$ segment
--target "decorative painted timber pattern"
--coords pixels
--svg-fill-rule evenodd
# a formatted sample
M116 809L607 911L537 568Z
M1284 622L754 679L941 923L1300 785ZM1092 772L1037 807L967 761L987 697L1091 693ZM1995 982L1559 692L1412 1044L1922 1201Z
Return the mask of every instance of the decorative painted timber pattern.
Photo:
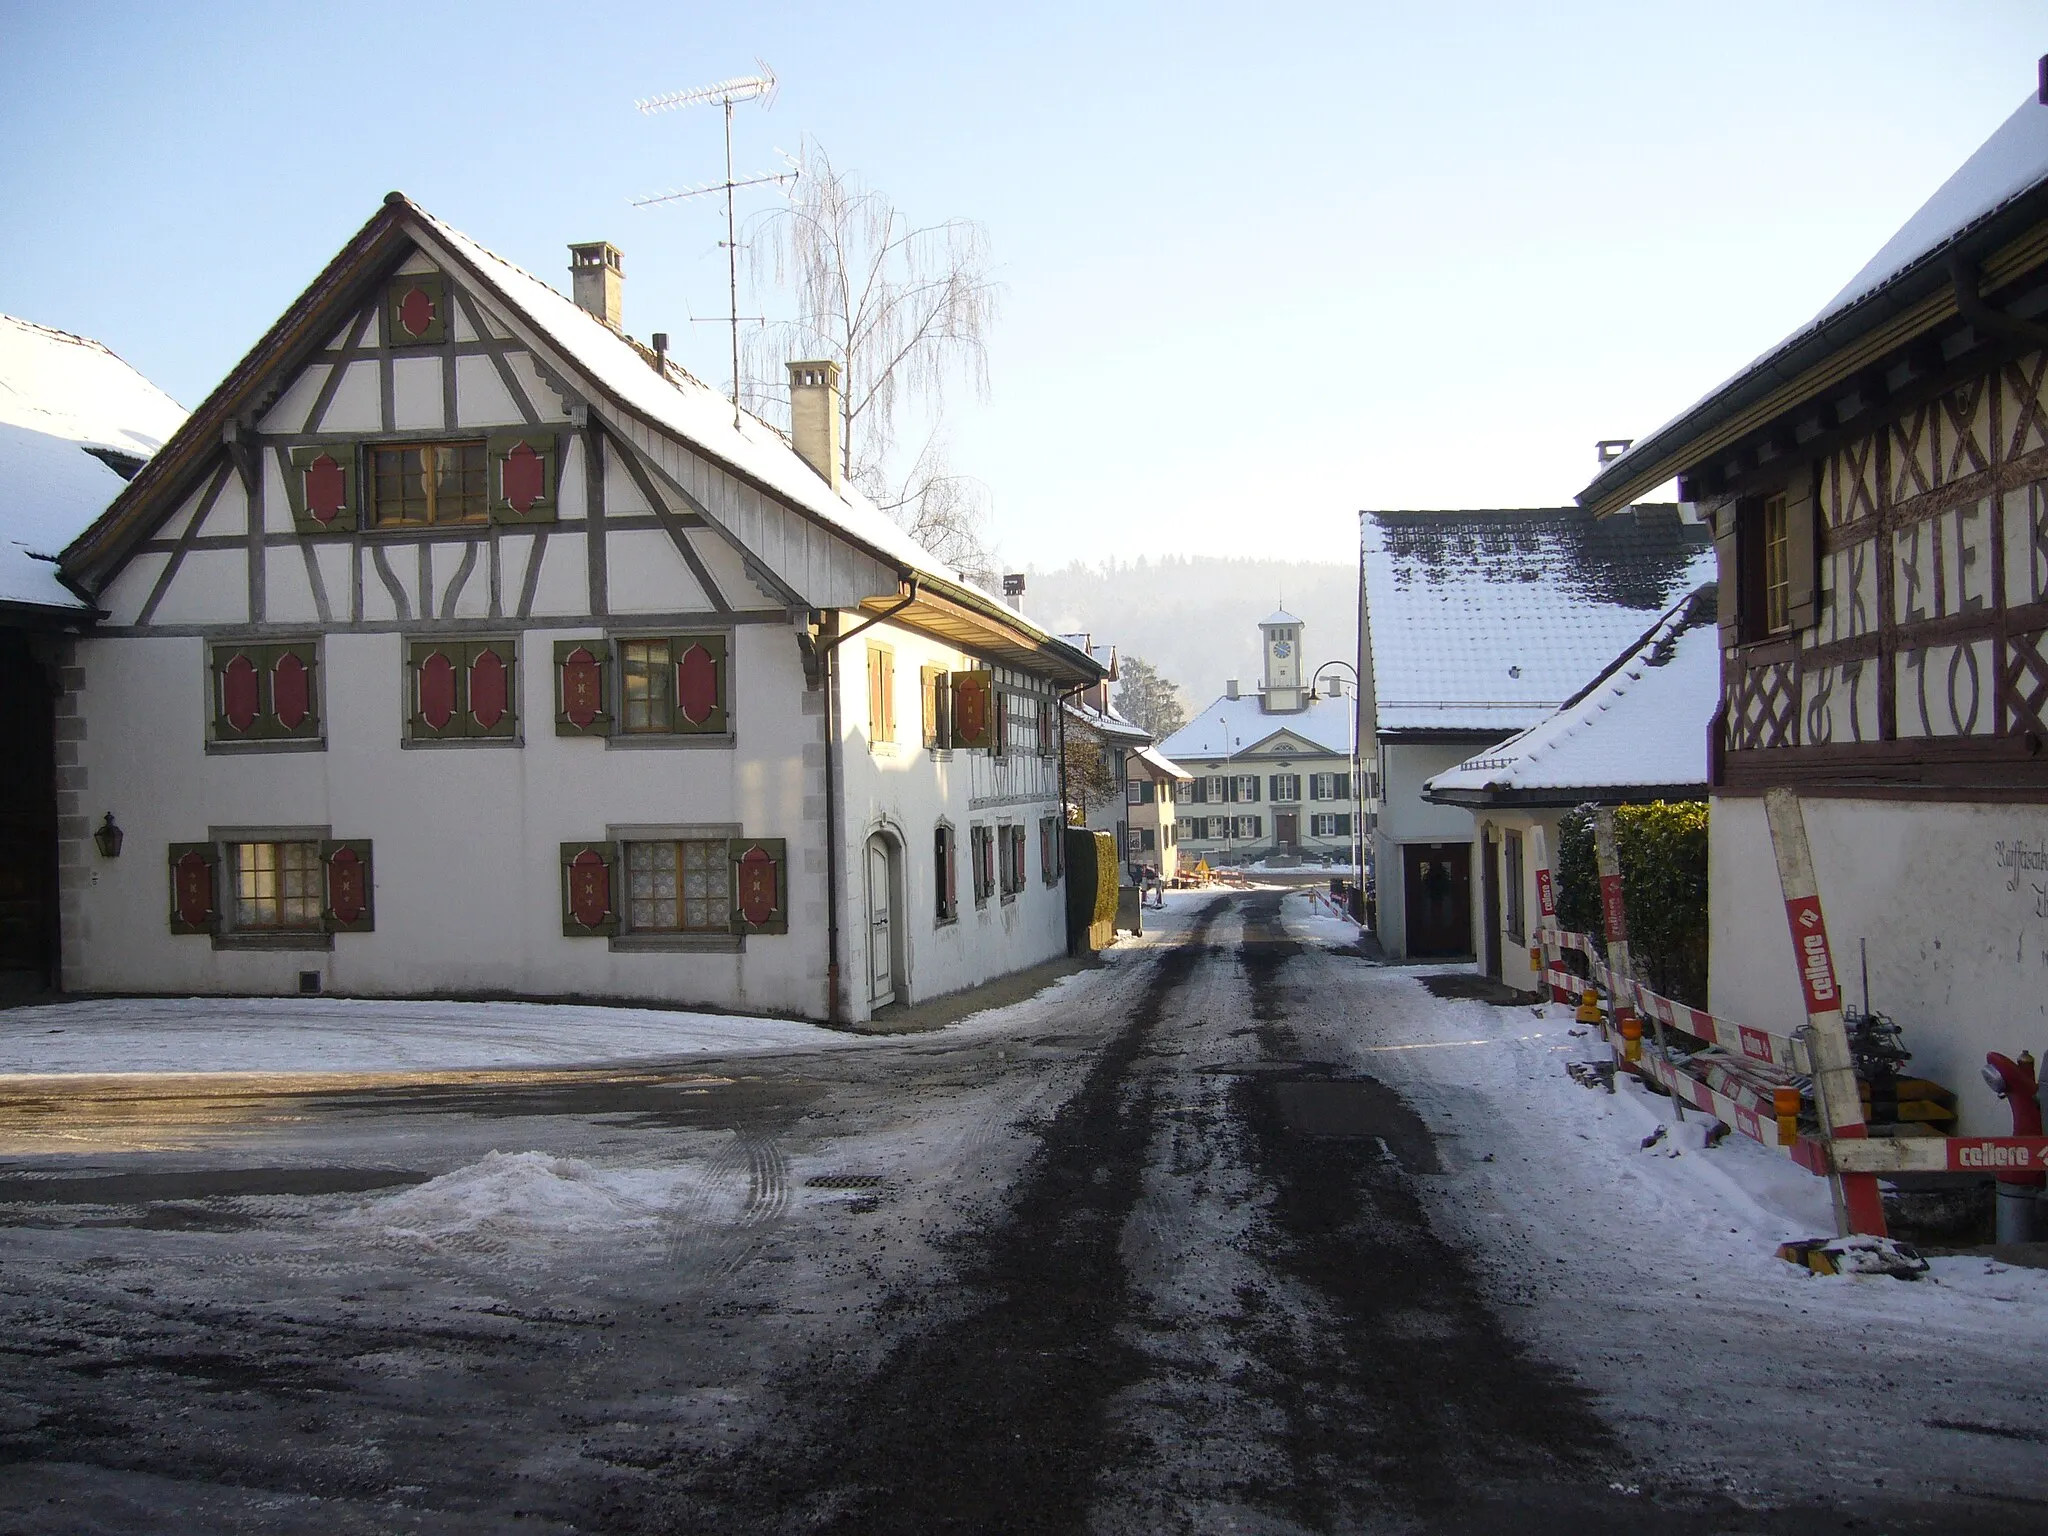
M1872 432L1840 445L1812 468L1821 516L1815 556L1821 597L1816 624L1798 635L1729 649L1723 669L1730 784L1746 784L1743 753L1798 748L1773 763L1804 763L1808 748L1823 754L1797 771L1838 780L1877 770L1877 781L1919 782L1931 763L1951 782L1969 782L1970 764L2001 764L1990 781L2048 785L2048 535L2048 352L2008 360L1897 415Z

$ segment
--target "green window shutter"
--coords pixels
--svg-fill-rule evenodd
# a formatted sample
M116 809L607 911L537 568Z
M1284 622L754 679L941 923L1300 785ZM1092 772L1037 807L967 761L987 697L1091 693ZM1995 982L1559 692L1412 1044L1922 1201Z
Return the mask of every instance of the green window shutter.
M384 338L390 346L401 346L437 344L446 341L448 303L445 278L441 273L411 273L394 275L387 285L383 316Z
M779 838L743 838L730 840L728 847L731 870L731 929L738 934L783 934L787 932L787 873L786 840Z
M508 738L517 735L520 685L517 642L510 640L472 642L464 646L464 669L461 694L465 732L470 736L480 738Z
M328 840L321 844L323 876L323 924L330 932L368 932L374 930L372 848L369 840Z
M336 442L297 447L290 451L290 471L286 477L287 495L296 530L304 536L355 532L360 523L358 449L354 443Z
M1717 557L1717 617L1720 643L1725 649L1737 645L1742 639L1743 615L1742 611L1743 573L1740 566L1742 517L1740 504L1731 502L1723 506L1717 514L1714 539Z
M463 736L466 717L463 693L466 679L465 646L458 641L412 641L408 647L408 708L409 732L412 740L438 740Z
M996 710L993 674L985 670L954 672L949 675L953 699L953 745L965 749L992 750L995 744Z
M670 663L675 672L670 727L676 734L724 734L728 728L729 672L729 636L722 633L676 635L669 638Z
M171 843L168 850L168 865L170 889L169 926L173 935L211 934L219 929L219 859L217 845L210 843Z
M554 432L537 429L525 432L492 434L487 440L490 516L496 523L517 525L553 523L558 516L560 437Z
M563 934L570 937L611 936L618 932L617 896L618 846L610 842L568 842L560 845Z
M1791 629L1796 631L1811 627L1818 618L1817 560L1819 501L1813 490L1813 470L1803 468L1795 473L1794 480L1787 492L1788 617Z
M610 736L613 728L611 646L606 640L557 640L554 647L556 730L557 735Z

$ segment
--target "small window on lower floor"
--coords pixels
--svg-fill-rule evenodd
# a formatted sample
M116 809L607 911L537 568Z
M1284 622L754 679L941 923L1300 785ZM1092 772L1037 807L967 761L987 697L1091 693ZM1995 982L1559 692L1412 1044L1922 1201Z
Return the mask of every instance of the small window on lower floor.
M625 846L628 897L627 924L631 932L725 932L730 928L731 888L727 840L721 839L628 842Z
M955 833L950 825L940 824L934 831L934 848L935 921L939 923L953 922L958 916L957 903Z
M229 844L235 875L234 927L243 930L318 930L322 927L323 875L318 841L290 841L286 842L246 842Z

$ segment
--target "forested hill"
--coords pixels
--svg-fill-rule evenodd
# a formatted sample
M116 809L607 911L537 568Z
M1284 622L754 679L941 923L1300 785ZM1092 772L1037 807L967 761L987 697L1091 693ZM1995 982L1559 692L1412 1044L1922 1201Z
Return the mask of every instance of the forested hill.
M1206 557L1165 557L1097 566L1075 563L1053 571L1028 571L1024 610L1032 619L1058 632L1088 631L1099 644L1115 644L1122 655L1143 657L1180 688L1186 706L1194 710L1222 692L1226 678L1236 675L1250 692L1261 675L1258 623L1281 605L1303 621L1304 673L1327 660L1356 661L1356 564Z

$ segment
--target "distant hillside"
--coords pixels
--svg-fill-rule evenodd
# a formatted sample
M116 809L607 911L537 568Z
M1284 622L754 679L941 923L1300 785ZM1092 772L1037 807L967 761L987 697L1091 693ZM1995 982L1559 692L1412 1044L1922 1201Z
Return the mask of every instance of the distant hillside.
M1088 631L1098 644L1114 644L1122 655L1143 657L1179 687L1187 707L1195 710L1222 692L1227 678L1237 676L1249 692L1262 674L1257 624L1281 605L1304 622L1303 651L1307 671L1328 660L1355 662L1357 573L1355 564L1204 557L1168 557L1097 566L1074 563L1055 571L1028 570L1025 611L1036 621L1060 632Z

